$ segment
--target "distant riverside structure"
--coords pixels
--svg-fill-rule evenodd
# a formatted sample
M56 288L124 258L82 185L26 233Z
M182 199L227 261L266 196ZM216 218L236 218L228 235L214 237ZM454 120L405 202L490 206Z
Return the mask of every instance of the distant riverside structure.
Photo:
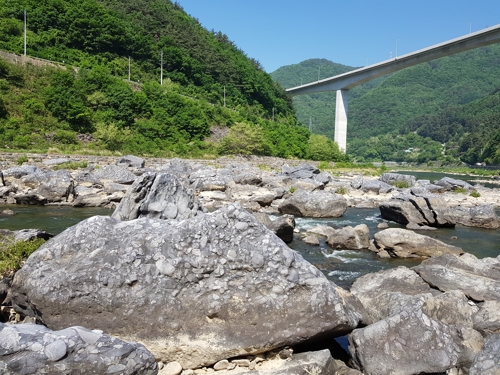
M346 148L348 102L348 90L354 87L374 79L403 69L412 66L450 55L500 42L500 24L458 38L423 49L387 60L382 62L325 79L295 87L285 90L294 96L299 95L331 91L336 91L335 140L338 144L340 149L345 152Z

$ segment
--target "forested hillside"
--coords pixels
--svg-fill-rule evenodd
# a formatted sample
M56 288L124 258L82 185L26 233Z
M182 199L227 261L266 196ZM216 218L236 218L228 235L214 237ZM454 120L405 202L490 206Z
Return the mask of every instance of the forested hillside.
M465 162L494 161L490 156L480 156L481 152L469 150L472 138L477 142L485 139L481 134L491 134L499 129L498 114L500 108L472 103L479 99L494 101L495 93L500 87L500 73L498 69L500 58L500 45L492 45L415 66L378 79L350 91L347 151L358 159L379 160L414 161L424 162L436 159L452 160L461 157ZM293 100L297 110L297 117L306 124L310 116L313 120L312 131L333 137L334 125L335 93L296 96ZM324 66L325 60L309 60L300 64L281 68L271 75L285 87L295 86L297 81L291 82L289 77L299 77L307 69L309 76L316 74L321 61ZM452 142L443 155L441 143ZM458 117L463 124L458 126L451 120ZM476 144L478 148L486 144ZM333 75L342 73L337 70Z
M84 148L160 155L171 154L201 156L206 154L250 152L287 157L306 157L311 154L309 132L297 123L291 101L282 88L265 72L257 61L248 57L222 33L205 30L197 20L186 14L180 6L167 0L114 1L110 0L0 0L0 50L21 54L23 50L23 20L25 7L28 15L27 55L64 63L68 69L42 68L30 65L20 66L0 61L0 147L21 150L46 150L52 146L67 152ZM206 140L215 127L223 134L236 123L244 145L226 140L223 146ZM162 52L163 56L163 85L159 85ZM325 137L320 142L329 142Z

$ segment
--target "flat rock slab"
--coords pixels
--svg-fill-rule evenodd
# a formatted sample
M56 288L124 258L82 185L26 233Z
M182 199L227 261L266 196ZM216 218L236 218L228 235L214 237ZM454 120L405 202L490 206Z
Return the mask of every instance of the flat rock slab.
M474 255L466 253L461 256L447 254L425 260L420 265L413 268L424 280L432 286L438 288L443 291L457 290L461 291L470 298L476 301L500 301L500 256L496 258L490 258L478 259Z
M59 374L105 374L142 375L156 375L158 370L155 358L143 345L135 343L128 343L105 334L101 331L96 330L92 331L80 326L71 327L58 331L52 331L44 326L32 324L21 324L13 325L0 323L0 373L4 375Z
M377 252L384 251L388 253L391 257L404 258L422 257L425 258L438 256L444 254L454 254L459 255L464 253L461 248L447 244L434 238L413 232L414 231L398 228L389 228L378 232L374 236L374 242Z
M30 256L21 270L17 272L12 287L12 299L26 305L26 298L33 304L32 315L39 313L49 328L58 329L77 324L97 328L130 341L140 341L163 362L177 361L185 368L194 368L214 363L221 359L262 352L278 347L297 344L321 336L332 337L345 334L357 326L360 316L347 304L331 282L317 269L288 247L249 213L237 205L229 205L215 212L180 221L144 218L121 222L109 217L98 216L87 219L50 240Z

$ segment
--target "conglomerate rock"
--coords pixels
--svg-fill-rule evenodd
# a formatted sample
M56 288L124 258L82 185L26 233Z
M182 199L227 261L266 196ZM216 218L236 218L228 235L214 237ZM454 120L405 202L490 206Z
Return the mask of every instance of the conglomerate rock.
M291 214L295 216L308 217L341 217L347 208L347 200L341 195L323 191L310 192L302 190L297 190L292 195L292 196L284 200L278 207L281 213Z
M155 358L143 345L135 343L129 343L107 335L98 330L89 330L83 327L77 326L66 328L59 331L52 331L44 326L32 324L20 324L14 325L0 323L0 373L4 375L72 374L97 374L150 375L157 375L157 366Z
M347 333L357 326L360 317L336 291L336 287L317 269L288 247L247 212L236 205L229 205L215 212L180 221L143 218L121 222L109 217L95 216L75 225L49 241L29 257L22 269L16 273L12 286L11 297L16 308L37 316L52 329L59 329L76 324L96 328L129 341L140 341L163 362L179 361L185 369L213 363L221 359L256 353L321 337L330 337Z

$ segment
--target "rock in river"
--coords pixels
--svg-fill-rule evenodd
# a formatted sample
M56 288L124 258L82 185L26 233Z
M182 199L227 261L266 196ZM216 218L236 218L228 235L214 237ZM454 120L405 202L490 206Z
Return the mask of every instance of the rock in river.
M296 190L292 196L286 199L280 204L279 209L281 213L291 214L296 216L305 217L341 217L347 208L347 200L341 195L332 193L325 191L318 191L310 192L302 190Z
M261 352L314 339L345 334L357 326L360 317L340 295L333 284L317 269L288 247L249 213L237 205L229 205L215 212L180 221L145 218L121 222L109 217L98 216L87 219L50 240L29 257L22 269L16 273L12 286L12 299L25 304L27 298L33 307L24 309L37 316L53 330L77 324L96 328L130 341L140 341L163 362L177 361L186 369L214 363L221 359Z

